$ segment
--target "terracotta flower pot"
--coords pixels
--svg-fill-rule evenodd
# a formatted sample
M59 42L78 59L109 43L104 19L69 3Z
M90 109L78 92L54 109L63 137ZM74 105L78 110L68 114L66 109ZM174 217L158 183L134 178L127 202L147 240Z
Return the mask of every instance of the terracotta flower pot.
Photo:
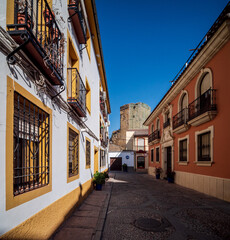
M57 28L55 29L50 29L50 34L49 32L50 38L50 40L55 43L57 42L59 36L59 32Z
M52 14L54 16L54 12L52 10L52 13L48 10L50 9L47 9L43 11L43 16L45 21L45 25L49 27L51 27L53 23L53 19Z
M25 15L25 13L18 13L17 16L17 23L20 24L26 24ZM30 29L31 27L31 19L29 15L28 16L27 25ZM24 27L19 27L18 30L23 30L26 28Z

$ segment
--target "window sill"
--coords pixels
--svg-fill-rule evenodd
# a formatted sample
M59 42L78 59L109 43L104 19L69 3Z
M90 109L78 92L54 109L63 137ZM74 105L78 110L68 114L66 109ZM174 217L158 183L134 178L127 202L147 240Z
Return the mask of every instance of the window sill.
M188 165L189 162L186 162L178 161L178 164L184 166Z
M207 161L202 161L204 162L200 161L195 161L194 163L198 166L213 166L211 165L215 162Z

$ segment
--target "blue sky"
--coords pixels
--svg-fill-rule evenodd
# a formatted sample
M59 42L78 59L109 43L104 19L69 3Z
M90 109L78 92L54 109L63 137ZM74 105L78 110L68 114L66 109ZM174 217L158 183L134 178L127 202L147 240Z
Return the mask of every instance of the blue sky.
M149 105L153 109L171 86L170 80L172 80L186 61L192 52L188 49L194 49L207 32L217 18L228 2L227 0L195 0L189 1L183 0L163 0L159 1L151 0L96 0L97 11L101 36L104 59L109 92L110 101L112 112L110 115L110 137L113 130L120 129L120 106L129 103L143 102Z

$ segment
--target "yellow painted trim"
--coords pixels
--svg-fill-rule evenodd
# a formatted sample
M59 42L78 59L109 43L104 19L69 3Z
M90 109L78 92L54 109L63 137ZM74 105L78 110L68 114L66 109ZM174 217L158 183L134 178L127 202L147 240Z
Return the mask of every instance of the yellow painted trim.
M6 121L6 154L7 152L6 159L6 210L8 210L31 200L49 192L52 190L52 110L46 106L38 99L26 90L16 82L8 76L7 77L7 98ZM50 118L50 172L49 179L50 181L48 185L16 196L13 195L13 130L14 108L14 91L16 91L40 108L49 114Z
M90 62L91 59L91 40L89 30L87 27L86 38L86 48L89 59Z
M91 89L89 83L87 79L87 76L85 79L86 85L85 83L86 91L86 108L89 114L91 115Z
M67 30L67 68L77 68L78 72L79 70L79 57L77 53L77 51L74 45L68 29ZM67 96L69 96L69 91L73 91L72 92L72 96L76 96L76 83L73 84L71 90L69 88L69 82L68 69L67 71ZM69 66L69 61L70 57L76 62L72 63L72 66Z
M83 184L79 187L64 196L45 208L40 211L36 214L2 236L0 238L5 240L7 239L14 240L19 239L28 240L37 239L41 240L46 239L50 239L50 238L61 224L67 219L75 208L80 205L87 196L91 193L93 189L92 184L92 180L89 180Z
M99 55L100 56L96 59L100 66L98 66L100 76L103 88L107 93L107 96L109 96L108 93L108 89L106 83L106 78L105 78L103 66L102 61L101 53L99 45L98 34L99 34L96 29L96 25L93 12L92 1L90 0L84 0L88 19L88 20L90 28L91 36L94 35L94 38L92 38L92 41L94 48L95 55ZM109 113L111 113L110 103L108 98L107 97L106 101L108 112Z
M96 173L99 169L99 164L98 159L99 161L98 154L99 156L99 151L98 147L94 146L94 173Z
M70 129L77 133L78 135L78 140L79 142L79 137L80 135L79 130L78 130L72 125L68 122L67 123L67 183L69 183L77 179L79 179L80 171L80 150L78 147L78 174L74 176L69 177L69 150L68 152L69 146L69 129Z
M9 0L7 1L7 5L6 20L6 24L13 24L14 22L14 0Z
M89 138L85 137L85 164L86 164L86 141L89 141L90 143L90 165L85 165L86 167L86 169L89 169L91 166L91 140Z

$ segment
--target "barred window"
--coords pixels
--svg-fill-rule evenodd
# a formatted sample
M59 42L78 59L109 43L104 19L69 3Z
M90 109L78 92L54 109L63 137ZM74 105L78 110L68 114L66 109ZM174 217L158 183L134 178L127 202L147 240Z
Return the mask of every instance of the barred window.
M179 161L184 162L188 161L187 160L187 139L183 139L185 140L181 140L179 143L179 153L180 151Z
M155 161L154 160L154 149L151 149L151 162Z
M90 167L91 165L91 157L90 153L91 149L91 145L89 140L86 140L86 167Z
M49 114L44 111L28 100L19 94L20 93L15 92L14 95L14 159L13 166L14 170L13 174L14 178L14 195L22 194L23 193L49 184L50 145L50 118Z
M160 147L156 148L156 162L159 162L160 161L159 156L159 148Z
M100 150L100 167L104 167L106 164L105 151L104 150Z
M210 131L199 135L198 136L198 161L211 161L210 150Z
M79 136L76 132L69 128L69 177L71 177L79 174Z

